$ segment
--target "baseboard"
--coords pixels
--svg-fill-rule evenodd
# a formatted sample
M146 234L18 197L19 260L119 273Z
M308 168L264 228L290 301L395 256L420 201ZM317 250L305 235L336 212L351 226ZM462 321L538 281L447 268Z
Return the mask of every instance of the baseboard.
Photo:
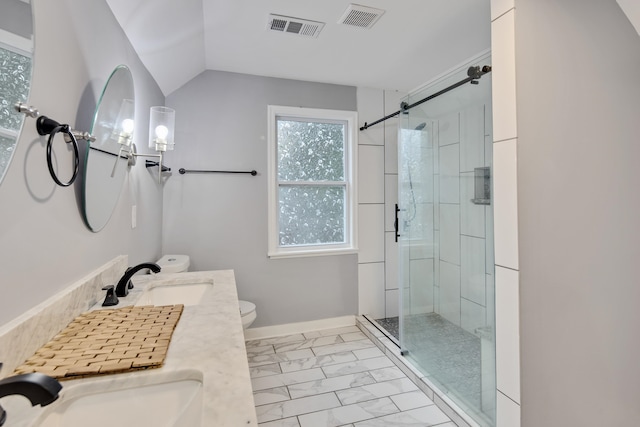
M244 332L245 340L251 340L269 338L273 337L313 331L327 329L343 327L348 326L352 326L356 324L356 315L345 316L318 320L294 323L246 329Z

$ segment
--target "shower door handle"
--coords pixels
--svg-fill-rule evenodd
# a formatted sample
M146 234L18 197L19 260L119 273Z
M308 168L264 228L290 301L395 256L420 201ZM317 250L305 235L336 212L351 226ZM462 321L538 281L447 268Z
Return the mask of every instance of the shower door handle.
M400 236L399 231L399 223L398 214L400 211L398 204L396 202L395 207L395 219L394 223L395 235L395 242L397 243Z

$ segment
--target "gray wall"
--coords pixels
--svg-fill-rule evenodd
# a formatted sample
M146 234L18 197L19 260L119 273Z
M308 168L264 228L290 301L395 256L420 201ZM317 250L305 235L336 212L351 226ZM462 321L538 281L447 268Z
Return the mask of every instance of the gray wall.
M640 276L637 269L640 256L640 167L640 85L637 80L640 67L640 38L614 0L516 0L516 40L518 135L518 177L521 286L521 348L522 426L623 426L640 425L640 363L638 358L640 330Z
M0 13L0 29L2 29L18 35L22 37L30 39L33 32L33 23L30 5L20 0L3 0L2 5L2 13Z
M163 249L164 253L183 253L191 256L192 270L234 269L240 298L254 302L258 308L258 317L253 326L263 326L319 319L357 313L357 255L309 257L271 260L267 258L267 104L279 105L356 110L356 88L350 87L270 78L214 71L206 71L167 97L167 105L176 109L176 150L167 154L167 164L175 171L166 184L164 198ZM218 170L257 170L259 175L188 174L178 175L178 168Z
M120 254L128 254L132 263L156 259L160 255L162 194L152 175L140 165L132 169L110 223L99 233L92 233L83 223L79 201L80 181L70 188L57 187L48 174L45 155L46 141L36 133L34 119L27 119L12 162L0 187L0 314L0 325L21 314ZM146 141L149 106L165 104L163 95L138 58L104 1L64 0L56 1L34 0L35 32L35 65L30 101L41 113L80 129L89 129L97 101L106 80L115 66L122 63L129 65L132 70L136 91L138 122L135 141ZM131 230L131 206L135 202L138 207L138 228ZM70 170L72 160L62 155L56 159L61 169ZM144 150L147 143L137 143Z

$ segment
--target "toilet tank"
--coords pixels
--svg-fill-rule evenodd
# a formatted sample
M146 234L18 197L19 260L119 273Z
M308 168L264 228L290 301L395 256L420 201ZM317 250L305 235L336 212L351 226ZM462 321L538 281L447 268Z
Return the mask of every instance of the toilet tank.
M190 260L189 256L185 255L165 255L156 262L161 268L161 272L158 274L167 273L174 273L187 272L189 268L190 264Z

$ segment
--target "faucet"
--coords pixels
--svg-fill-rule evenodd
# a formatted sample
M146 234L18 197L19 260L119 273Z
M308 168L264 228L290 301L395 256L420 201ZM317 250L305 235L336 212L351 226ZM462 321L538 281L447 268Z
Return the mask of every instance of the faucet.
M30 373L10 377L0 380L0 398L5 396L18 394L28 398L33 406L38 405L45 406L55 401L62 386L56 379L40 373ZM0 405L0 426L2 426L7 418L7 413Z
M151 269L155 274L161 271L161 267L154 263L141 263L141 264L128 268L122 277L121 277L116 286L116 296L120 297L124 297L128 295L128 289L133 288L133 285L130 281L131 277L137 272L143 269Z

